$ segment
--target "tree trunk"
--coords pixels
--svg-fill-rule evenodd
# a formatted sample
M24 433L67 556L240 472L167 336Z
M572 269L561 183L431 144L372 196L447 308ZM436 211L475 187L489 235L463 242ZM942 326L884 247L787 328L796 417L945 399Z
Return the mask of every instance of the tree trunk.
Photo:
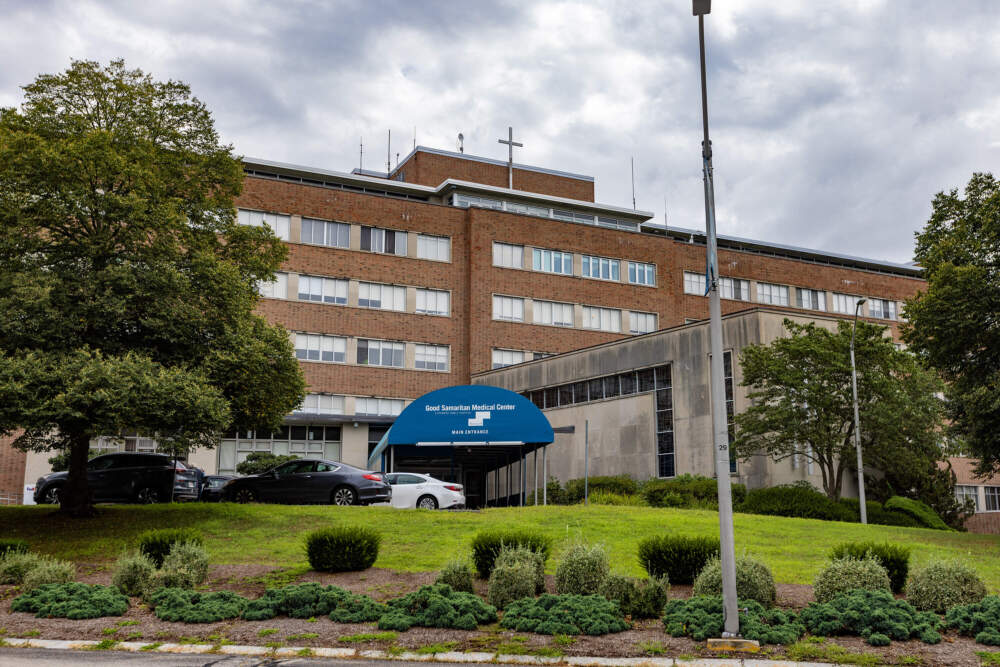
M60 495L60 512L73 517L93 517L96 513L92 500L92 496L87 475L87 464L89 459L90 437L85 433L74 433L69 436L69 464L67 481Z

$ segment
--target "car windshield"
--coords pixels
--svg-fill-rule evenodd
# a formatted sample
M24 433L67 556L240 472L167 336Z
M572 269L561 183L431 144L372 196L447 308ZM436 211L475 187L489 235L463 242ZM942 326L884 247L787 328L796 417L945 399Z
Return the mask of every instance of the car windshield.
M114 465L117 457L113 456L102 456L91 460L87 463L90 470L102 470L110 468Z

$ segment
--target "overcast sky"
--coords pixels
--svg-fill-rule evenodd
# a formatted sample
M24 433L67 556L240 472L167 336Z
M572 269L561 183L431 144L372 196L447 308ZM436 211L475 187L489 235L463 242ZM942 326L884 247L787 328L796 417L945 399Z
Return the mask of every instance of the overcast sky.
M0 106L18 105L22 87L38 74L65 70L72 58L103 61L119 57L161 79L183 79L213 111L222 137L243 155L346 171L358 165L358 142L364 137L366 169L385 168L387 130L392 129L392 164L417 144L455 150L457 133L464 132L467 153L505 159L507 148L496 143L510 124L525 148L516 151L515 161L595 176L598 202L631 206L630 158L634 156L636 204L663 219L665 199L670 226L703 228L697 26L689 0L597 2L374 1L258 2L227 0L116 2L0 1ZM964 186L973 171L1000 172L1000 3L992 0L715 0L707 25L710 124L714 148L719 232L901 262L912 259L913 234L927 219L934 192Z

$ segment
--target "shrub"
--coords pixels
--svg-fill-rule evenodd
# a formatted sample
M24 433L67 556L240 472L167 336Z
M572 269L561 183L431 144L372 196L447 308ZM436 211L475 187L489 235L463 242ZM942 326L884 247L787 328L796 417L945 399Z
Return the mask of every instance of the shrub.
M463 560L457 560L446 564L437 577L435 583L449 585L453 590L461 592L474 593L473 578L473 573L469 564Z
M938 515L928 506L920 501L898 496L893 496L883 504L885 509L902 513L910 516L919 522L924 527L941 530L951 530Z
M480 578L489 579L497 557L504 546L523 546L543 556L543 562L548 559L551 549L551 540L547 537L538 533L523 531L512 531L494 530L480 532L472 539L472 555L473 563Z
M566 495L565 490L562 486L558 478L550 476L548 480L546 492L539 490L537 502L535 501L534 492L527 494L527 504L532 505L536 504L541 505L545 501L551 505L562 505L569 504Z
M864 542L855 543L844 543L837 545L832 549L830 556L834 560L848 557L859 559L863 559L870 556L878 561L886 570L890 580L890 586L893 593L901 593L906 582L909 566L910 547L886 543Z
M975 603L955 605L946 612L945 623L947 627L956 629L960 634L973 636L977 642L988 645L1000 645L1000 596L990 595Z
M487 601L496 608L503 609L510 603L522 598L531 597L535 594L535 569L532 564L522 561L508 563L499 563L493 569L488 582L487 595Z
M868 524L910 527L923 527L921 523L907 514L891 510L886 510L882 504L876 501L866 501ZM852 521L860 521L860 503L858 499L850 498L841 498L837 503L849 509Z
M719 637L724 629L722 597L717 596L668 600L664 611L663 622L667 633L675 637L687 636L701 642L709 637ZM740 631L743 637L765 644L791 644L798 640L805 630L793 613L775 609L766 609L754 600L747 600L745 609L739 613Z
M29 553L29 546L26 541L18 539L6 539L0 538L0 559L1 559L8 554L17 553Z
M590 503L596 505L625 506L637 507L646 506L646 503L640 494L620 494L604 491L599 491L590 494Z
M139 552L149 556L157 568L162 567L164 560L175 543L186 542L194 542L200 545L203 543L201 535L196 531L184 528L177 529L162 529L146 531L138 537L138 548Z
M634 495L638 493L638 483L628 475L623 474L614 476L591 476L587 481L587 493L604 492L613 493L621 495ZM584 501L585 479L570 479L565 486L565 492L567 503L572 504Z
M470 593L455 591L448 585L436 584L431 586L425 586L416 591L387 603L387 610L379 622L379 629L404 631L414 626L474 630L479 624L496 622L497 616L496 608L486 604L478 597Z
M518 631L552 635L577 635L581 634L599 635L627 630L632 626L623 618L620 610L616 604L599 595L558 595L544 594L537 599L529 598L513 602L506 610L500 623L501 627Z
M146 555L139 552L123 553L113 566L112 582L115 587L127 596L145 596L150 590L156 569L152 560Z
M814 580L814 595L817 601L821 603L827 602L839 595L857 589L872 591L882 590L887 592L891 590L890 582L886 569L874 558L857 559L853 558L844 558L831 561L820 572Z
M658 578L665 575L672 584L690 584L711 558L719 556L719 539L704 537L693 537L678 535L649 536L641 541L638 547L638 556L640 563L651 577Z
M766 607L773 606L776 599L776 589L772 573L765 564L749 556L743 556L736 559L736 585L737 597L741 600L753 600ZM722 596L722 573L720 559L712 558L694 581L692 595L697 596Z
M168 554L163 562L162 571L174 574L179 577L183 577L190 581L191 585L186 587L194 587L204 582L208 574L209 561L207 552L198 544L194 542L178 542L173 544Z
M942 640L938 630L942 622L934 613L918 611L907 602L895 599L888 590L864 590L856 589L836 596L824 603L811 603L800 613L799 620L812 634L822 636L859 635L874 645L885 645L889 639L902 641L912 638L918 638L925 643L936 644Z
M241 475L252 475L266 472L288 461L296 460L299 457L292 455L276 455L269 452L254 452L247 455L246 459L236 466L236 472Z
M265 620L281 615L297 618L309 618L326 615L336 622L357 623L377 621L385 612L386 608L367 596L356 594L335 586L323 586L317 583L304 583L269 589L260 598L247 602L242 618L249 620Z
M128 599L113 587L72 582L56 584L46 584L14 599L11 605L11 611L33 612L39 618L53 617L57 618L82 619L123 615L128 610Z
M545 591L544 557L540 554L521 546L504 546L495 562L495 567L523 563L531 567L533 574L531 578L534 588L533 594L541 593Z
M247 599L230 591L203 593L176 588L162 588L151 595L150 604L154 607L155 614L160 620L193 623L206 623L237 618L242 614L248 603Z
M851 512L850 509L831 500L828 496L805 484L792 484L751 490L747 493L744 502L737 508L740 512L757 514L844 521L857 521L856 514Z
M26 592L47 584L60 584L72 582L76 574L75 564L67 561L45 558L38 565L27 572L22 581L22 590Z
M716 508L718 504L718 488L715 478L684 474L671 479L647 481L642 488L642 494L648 504L655 507L693 507ZM733 506L741 504L746 496L746 487L741 484L731 484Z
M640 579L612 574L606 577L600 588L599 593L610 601L616 602L623 614L634 619L653 618L659 617L668 598L669 584L666 578L654 579Z
M595 545L591 546L577 544L570 547L562 557L556 570L555 581L557 593L563 594L589 595L598 593L601 585L609 572L609 564L607 552L603 547Z
M306 552L309 563L314 570L324 572L359 571L371 567L377 558L382 536L373 529L362 526L339 526L313 531L306 536Z
M970 604L980 602L985 597L987 592L983 582L973 568L960 562L946 562L941 561L932 563L921 569L914 571L905 589L907 600L918 609L944 614L952 606Z
M0 584L21 584L29 571L39 566L47 557L29 552L11 552L0 558Z

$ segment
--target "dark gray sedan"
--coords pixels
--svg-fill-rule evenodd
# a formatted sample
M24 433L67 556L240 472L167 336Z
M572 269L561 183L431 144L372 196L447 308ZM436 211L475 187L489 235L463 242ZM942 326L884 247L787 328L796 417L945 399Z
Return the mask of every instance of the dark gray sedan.
M340 462L314 459L300 459L282 464L267 472L238 478L227 482L222 491L222 500L241 503L256 502L299 504L325 504L348 505L368 504L389 501L391 497L391 487L385 480L383 473L362 470Z

